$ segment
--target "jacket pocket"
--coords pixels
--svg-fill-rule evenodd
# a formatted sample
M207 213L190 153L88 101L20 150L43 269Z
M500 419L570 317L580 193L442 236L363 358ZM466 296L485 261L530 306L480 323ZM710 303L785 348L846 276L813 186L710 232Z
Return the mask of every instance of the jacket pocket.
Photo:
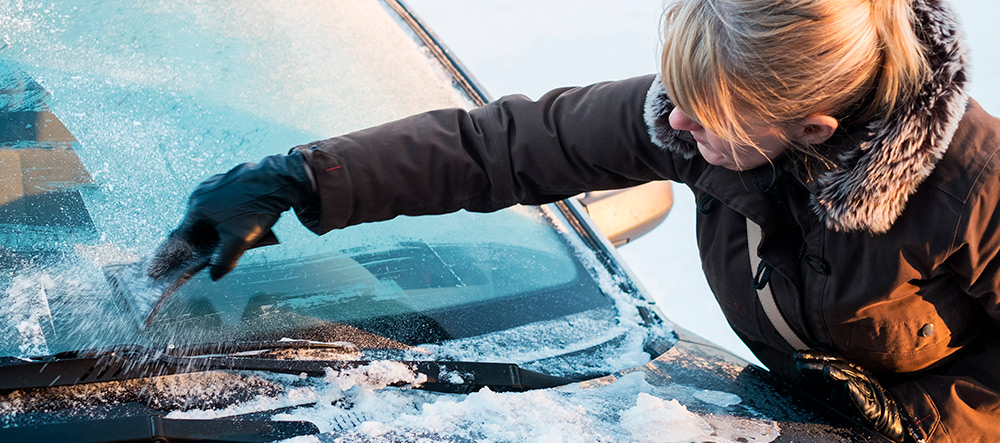
M975 300L958 290L953 290L941 300L916 294L901 299L869 304L861 309L851 318L832 328L835 336L846 337L846 340L838 340L838 350L847 358L875 372L907 373L925 369L943 361L975 337L975 331L981 330L982 308Z

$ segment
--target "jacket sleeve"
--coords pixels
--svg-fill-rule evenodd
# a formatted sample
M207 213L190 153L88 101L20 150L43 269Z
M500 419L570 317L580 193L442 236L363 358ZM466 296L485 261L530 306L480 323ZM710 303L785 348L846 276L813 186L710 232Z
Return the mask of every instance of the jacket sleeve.
M399 215L442 214L462 209L480 212L492 211L516 204L540 204L559 200L585 191L626 187L657 179L677 179L673 156L652 144L643 116L646 94L655 78L651 75L615 82L602 83L585 87L553 90L534 102L523 96L508 96L474 110L446 109L428 112L353 133L296 147L304 156L315 180L319 201L313 208L295 208L302 223L318 234L358 223L389 219Z

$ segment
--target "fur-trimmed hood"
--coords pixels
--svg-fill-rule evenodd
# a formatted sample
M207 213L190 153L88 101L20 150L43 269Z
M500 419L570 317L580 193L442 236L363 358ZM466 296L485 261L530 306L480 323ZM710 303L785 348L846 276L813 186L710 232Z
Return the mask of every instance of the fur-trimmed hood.
M860 141L836 150L835 167L819 172L811 185L813 210L828 228L839 231L867 231L878 234L888 231L903 210L909 198L930 174L947 149L965 109L968 100L964 89L968 74L967 53L961 37L956 17L950 7L940 0L915 0L913 5L931 66L930 78L918 94L901 103L885 125L880 121L867 124ZM674 130L669 124L668 115L674 107L664 89L661 79L657 77L647 94L644 115L653 142L660 147L688 158L698 155L697 147L685 131Z

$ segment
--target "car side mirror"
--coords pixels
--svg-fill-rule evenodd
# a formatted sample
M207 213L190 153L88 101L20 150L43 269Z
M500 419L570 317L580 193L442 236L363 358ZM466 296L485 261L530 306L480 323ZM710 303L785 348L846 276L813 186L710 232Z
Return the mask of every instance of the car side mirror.
M577 198L587 211L590 217L605 236L606 235L614 246L621 246L649 232L664 220L672 207L673 199L670 181L655 181L626 189L588 192L578 195Z

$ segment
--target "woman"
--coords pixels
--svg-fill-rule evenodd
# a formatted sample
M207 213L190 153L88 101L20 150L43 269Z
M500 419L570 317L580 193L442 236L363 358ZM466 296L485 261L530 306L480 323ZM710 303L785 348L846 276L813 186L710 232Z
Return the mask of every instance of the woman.
M966 60L952 12L938 0L680 0L667 10L661 75L552 91L536 102L517 95L474 110L439 110L293 149L290 154L241 165L200 185L192 195L186 217L159 249L150 274L158 278L202 255L212 254L211 278L222 278L247 248L271 242L270 228L283 211L294 207L300 220L315 233L399 215L443 213L458 210L491 211L515 204L542 204L596 189L618 188L664 178L688 184L699 202L697 236L708 281L733 329L772 371L845 407L894 441L999 440L1000 377L992 370L1000 353L997 342L1000 232L996 208L1000 195L1000 163L995 142L1000 124L965 96Z

